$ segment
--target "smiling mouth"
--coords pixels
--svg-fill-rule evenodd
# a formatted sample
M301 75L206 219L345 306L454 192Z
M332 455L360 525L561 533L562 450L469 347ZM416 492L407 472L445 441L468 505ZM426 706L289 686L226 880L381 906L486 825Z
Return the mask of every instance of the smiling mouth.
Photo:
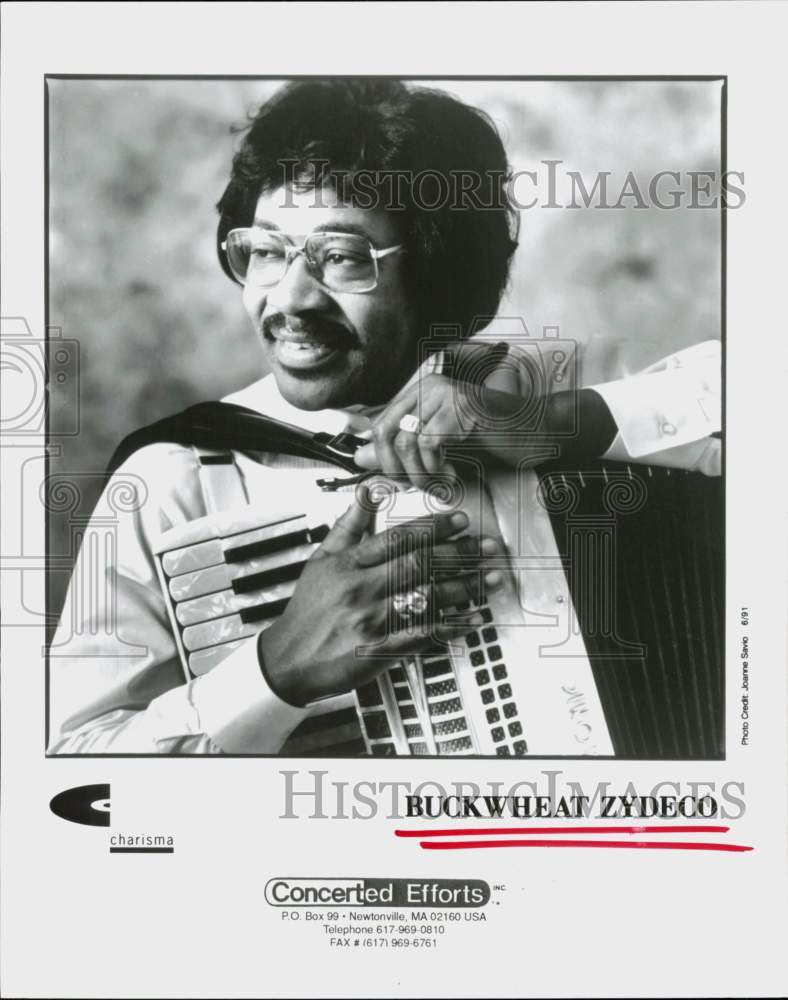
M321 342L311 341L291 341L274 338L274 352L277 360L283 367L295 369L312 368L323 364L337 353L337 348Z
M272 345L276 361L284 368L299 371L321 367L331 362L346 345L341 337L334 335L317 335L309 331L293 330L287 326L278 326L265 330L265 337Z

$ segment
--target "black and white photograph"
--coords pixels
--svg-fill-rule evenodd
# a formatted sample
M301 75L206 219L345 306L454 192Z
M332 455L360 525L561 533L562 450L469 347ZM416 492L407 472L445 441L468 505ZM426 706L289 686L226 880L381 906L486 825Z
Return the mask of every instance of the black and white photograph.
M406 80L389 77L306 77L288 80L48 79L49 309L60 325L81 332L79 433L64 440L47 478L51 552L74 554L52 569L49 604L63 610L49 656L50 753L195 754L596 756L711 759L724 757L723 676L722 204L743 202L742 180L723 171L724 79ZM52 387L51 428L69 419L70 394Z
M6 2L0 12L0 473L0 994L9 998L211 999L785 997L788 923L788 581L785 575L787 470L782 455L788 342L783 334L786 5L770 0L351 2Z

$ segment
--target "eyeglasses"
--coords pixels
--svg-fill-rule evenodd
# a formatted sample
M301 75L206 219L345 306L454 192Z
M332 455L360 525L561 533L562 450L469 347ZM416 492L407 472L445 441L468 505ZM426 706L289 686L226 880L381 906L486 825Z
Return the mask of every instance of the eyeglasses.
M233 275L240 283L271 288L283 279L292 260L301 253L304 257L310 273L320 284L332 291L348 293L362 293L371 291L377 286L379 274L378 260L391 254L404 251L401 244L378 250L363 236L345 233L322 232L309 235L301 247L296 247L277 231L255 228L244 228L231 230L221 245Z

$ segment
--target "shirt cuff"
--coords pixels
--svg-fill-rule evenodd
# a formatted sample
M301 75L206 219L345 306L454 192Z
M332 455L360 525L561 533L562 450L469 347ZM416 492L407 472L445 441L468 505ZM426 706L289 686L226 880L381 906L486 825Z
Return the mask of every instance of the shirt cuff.
M618 434L606 457L620 457L611 453L623 444L627 457L634 459L660 451L674 448L705 438L719 430L721 425L720 400L718 391L701 373L686 369L674 370L638 375L592 387L605 401L617 424Z
M721 460L722 456L721 441L713 437L708 437L689 444L663 450L635 458L628 453L619 433L601 459L622 462L632 461L634 463L672 468L694 472L699 472L711 477L721 476Z
M192 699L200 718L200 728L226 753L268 754L278 752L289 735L309 713L307 708L296 707L280 699L268 685L259 664L256 638L252 638L215 668L193 682Z

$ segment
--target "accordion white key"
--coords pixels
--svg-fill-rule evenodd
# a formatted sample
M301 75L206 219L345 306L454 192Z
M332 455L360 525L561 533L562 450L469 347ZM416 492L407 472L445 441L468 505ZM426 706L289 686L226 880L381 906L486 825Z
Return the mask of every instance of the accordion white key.
M449 618L478 610L484 622L438 654L414 658L383 670L376 679L348 694L312 703L309 714L280 749L283 755L350 756L470 755L507 756L611 755L613 750L591 670L581 644L564 657L541 658L519 596L517 573L504 572L504 585L492 592L482 606L463 605L448 611ZM312 478L300 476L301 489L286 494L298 497L302 513L265 511L256 504L215 513L164 532L155 548L157 569L186 679L207 673L281 614L293 593L305 562L349 503L348 493L320 493ZM461 509L470 517L469 533L492 535L505 545L499 517L485 488L464 478L459 489L439 489L440 496L391 489L379 512L376 527L379 531L438 510Z

